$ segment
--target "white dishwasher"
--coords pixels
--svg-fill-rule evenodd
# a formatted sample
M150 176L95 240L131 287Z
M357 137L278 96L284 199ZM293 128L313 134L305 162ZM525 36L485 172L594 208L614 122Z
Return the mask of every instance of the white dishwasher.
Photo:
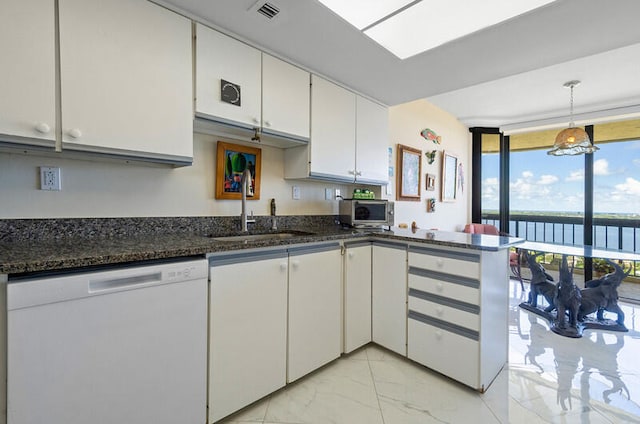
M51 424L148 424L203 424L206 420L207 339L207 260L201 259L112 269L98 272L84 272L28 279L9 279L7 286L7 423L12 424L46 423Z

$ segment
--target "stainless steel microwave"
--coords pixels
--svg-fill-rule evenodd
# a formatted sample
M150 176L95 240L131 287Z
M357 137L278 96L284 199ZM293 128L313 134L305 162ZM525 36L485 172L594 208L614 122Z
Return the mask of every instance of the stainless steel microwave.
M349 199L344 199L339 201L339 217L341 224L356 227L369 227L394 226L394 205L393 201L381 200Z

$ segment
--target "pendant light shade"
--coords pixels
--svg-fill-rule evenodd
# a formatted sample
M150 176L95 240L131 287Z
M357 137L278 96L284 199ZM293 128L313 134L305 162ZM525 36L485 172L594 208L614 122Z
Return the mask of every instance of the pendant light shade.
M570 119L570 123L568 128L562 130L556 137L553 148L546 154L555 156L568 155L575 155L588 153L592 153L600 149L593 145L588 135L584 129L575 127L573 119L573 88L581 82L575 80L564 83L564 87L571 88Z

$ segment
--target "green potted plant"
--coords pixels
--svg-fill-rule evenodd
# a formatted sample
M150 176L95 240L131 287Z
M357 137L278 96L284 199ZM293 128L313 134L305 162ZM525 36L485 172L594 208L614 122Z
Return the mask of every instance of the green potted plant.
M604 259L597 258L593 259L593 269L598 276L602 276L609 273L614 272L614 267L608 262Z

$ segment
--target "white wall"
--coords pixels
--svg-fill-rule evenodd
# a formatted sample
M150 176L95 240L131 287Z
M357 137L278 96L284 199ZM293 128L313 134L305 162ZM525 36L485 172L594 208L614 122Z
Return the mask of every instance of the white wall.
M194 142L194 161L193 166L174 169L122 163L45 157L21 154L0 153L0 218L118 217L169 216L231 216L240 214L240 200L215 200L215 162L217 137L196 134ZM283 180L283 150L262 145L261 199L248 201L248 208L258 215L269 215L270 198L276 198L278 215L337 214L337 201L324 200L324 188L341 188L343 195L354 188L335 183ZM39 191L39 166L61 166L62 191ZM301 186L301 200L292 200L292 185Z
M440 230L456 231L470 221L471 145L471 135L467 127L461 124L454 116L424 100L419 100L390 108L390 125L391 143L393 147L393 165L396 169L396 160L397 144L401 144L422 150L421 200L419 202L405 201L396 201L396 224L406 223L410 226L413 221L421 228L436 228ZM455 155L462 162L464 171L464 189L455 202L441 202L442 158L442 150ZM419 133L426 128L430 128L443 138L440 145L423 138ZM435 191L426 191L426 173L437 175ZM437 198L435 213L426 213L426 198ZM424 153L435 149L438 150L434 163L429 165ZM395 198L397 194L394 184L391 198Z

